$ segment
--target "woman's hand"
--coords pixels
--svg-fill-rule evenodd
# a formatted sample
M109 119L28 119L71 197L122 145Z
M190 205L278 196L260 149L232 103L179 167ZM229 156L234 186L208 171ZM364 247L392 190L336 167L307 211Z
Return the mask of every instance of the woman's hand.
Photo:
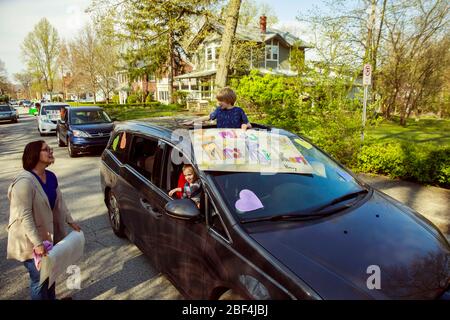
M41 255L46 256L47 254L47 250L46 250L44 245L42 244L39 245L34 248L34 252L38 255Z
M76 223L69 223L69 224L75 231L80 232L81 230L80 226Z

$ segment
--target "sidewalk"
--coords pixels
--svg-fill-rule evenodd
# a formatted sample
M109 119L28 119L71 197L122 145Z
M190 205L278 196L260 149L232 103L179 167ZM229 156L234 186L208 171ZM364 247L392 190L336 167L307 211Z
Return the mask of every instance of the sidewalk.
M399 180L394 180L384 176L364 174L358 174L359 178L373 187L387 194L412 208L434 223L447 237L450 241L450 190L442 188L421 185L416 183Z

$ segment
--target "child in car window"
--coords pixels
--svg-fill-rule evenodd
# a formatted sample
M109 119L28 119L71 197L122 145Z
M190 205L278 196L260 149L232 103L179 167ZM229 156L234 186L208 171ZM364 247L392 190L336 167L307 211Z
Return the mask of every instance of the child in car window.
M171 190L170 189L169 196L173 196L175 192L182 192L182 198L188 198L194 201L198 208L200 207L200 200L202 188L200 180L193 169L192 165L187 164L183 166L182 171L185 178L186 182L183 188L179 187Z

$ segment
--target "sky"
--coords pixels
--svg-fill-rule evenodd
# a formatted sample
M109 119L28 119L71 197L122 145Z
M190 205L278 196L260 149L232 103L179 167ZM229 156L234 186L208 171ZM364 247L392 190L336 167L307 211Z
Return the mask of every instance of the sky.
M10 80L13 81L13 74L24 70L25 66L22 60L21 53L21 44L26 36L43 17L46 17L49 21L57 30L61 38L69 39L80 29L83 24L89 20L89 15L84 12L91 2L91 0L0 0L0 58L5 64ZM298 25L295 17L312 8L319 1L309 0L254 0L258 3L263 3L267 4L274 9L275 13L279 20L279 25L289 26ZM299 28L303 32L305 28ZM302 39L308 41L307 37Z

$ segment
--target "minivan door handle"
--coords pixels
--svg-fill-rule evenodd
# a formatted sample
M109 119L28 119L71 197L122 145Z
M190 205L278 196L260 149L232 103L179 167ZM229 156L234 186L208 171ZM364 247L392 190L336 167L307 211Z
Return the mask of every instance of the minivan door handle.
M163 215L157 209L153 209L153 208L149 202L146 199L140 198L141 205L143 206L146 211L150 213L150 214L156 218L159 218Z

